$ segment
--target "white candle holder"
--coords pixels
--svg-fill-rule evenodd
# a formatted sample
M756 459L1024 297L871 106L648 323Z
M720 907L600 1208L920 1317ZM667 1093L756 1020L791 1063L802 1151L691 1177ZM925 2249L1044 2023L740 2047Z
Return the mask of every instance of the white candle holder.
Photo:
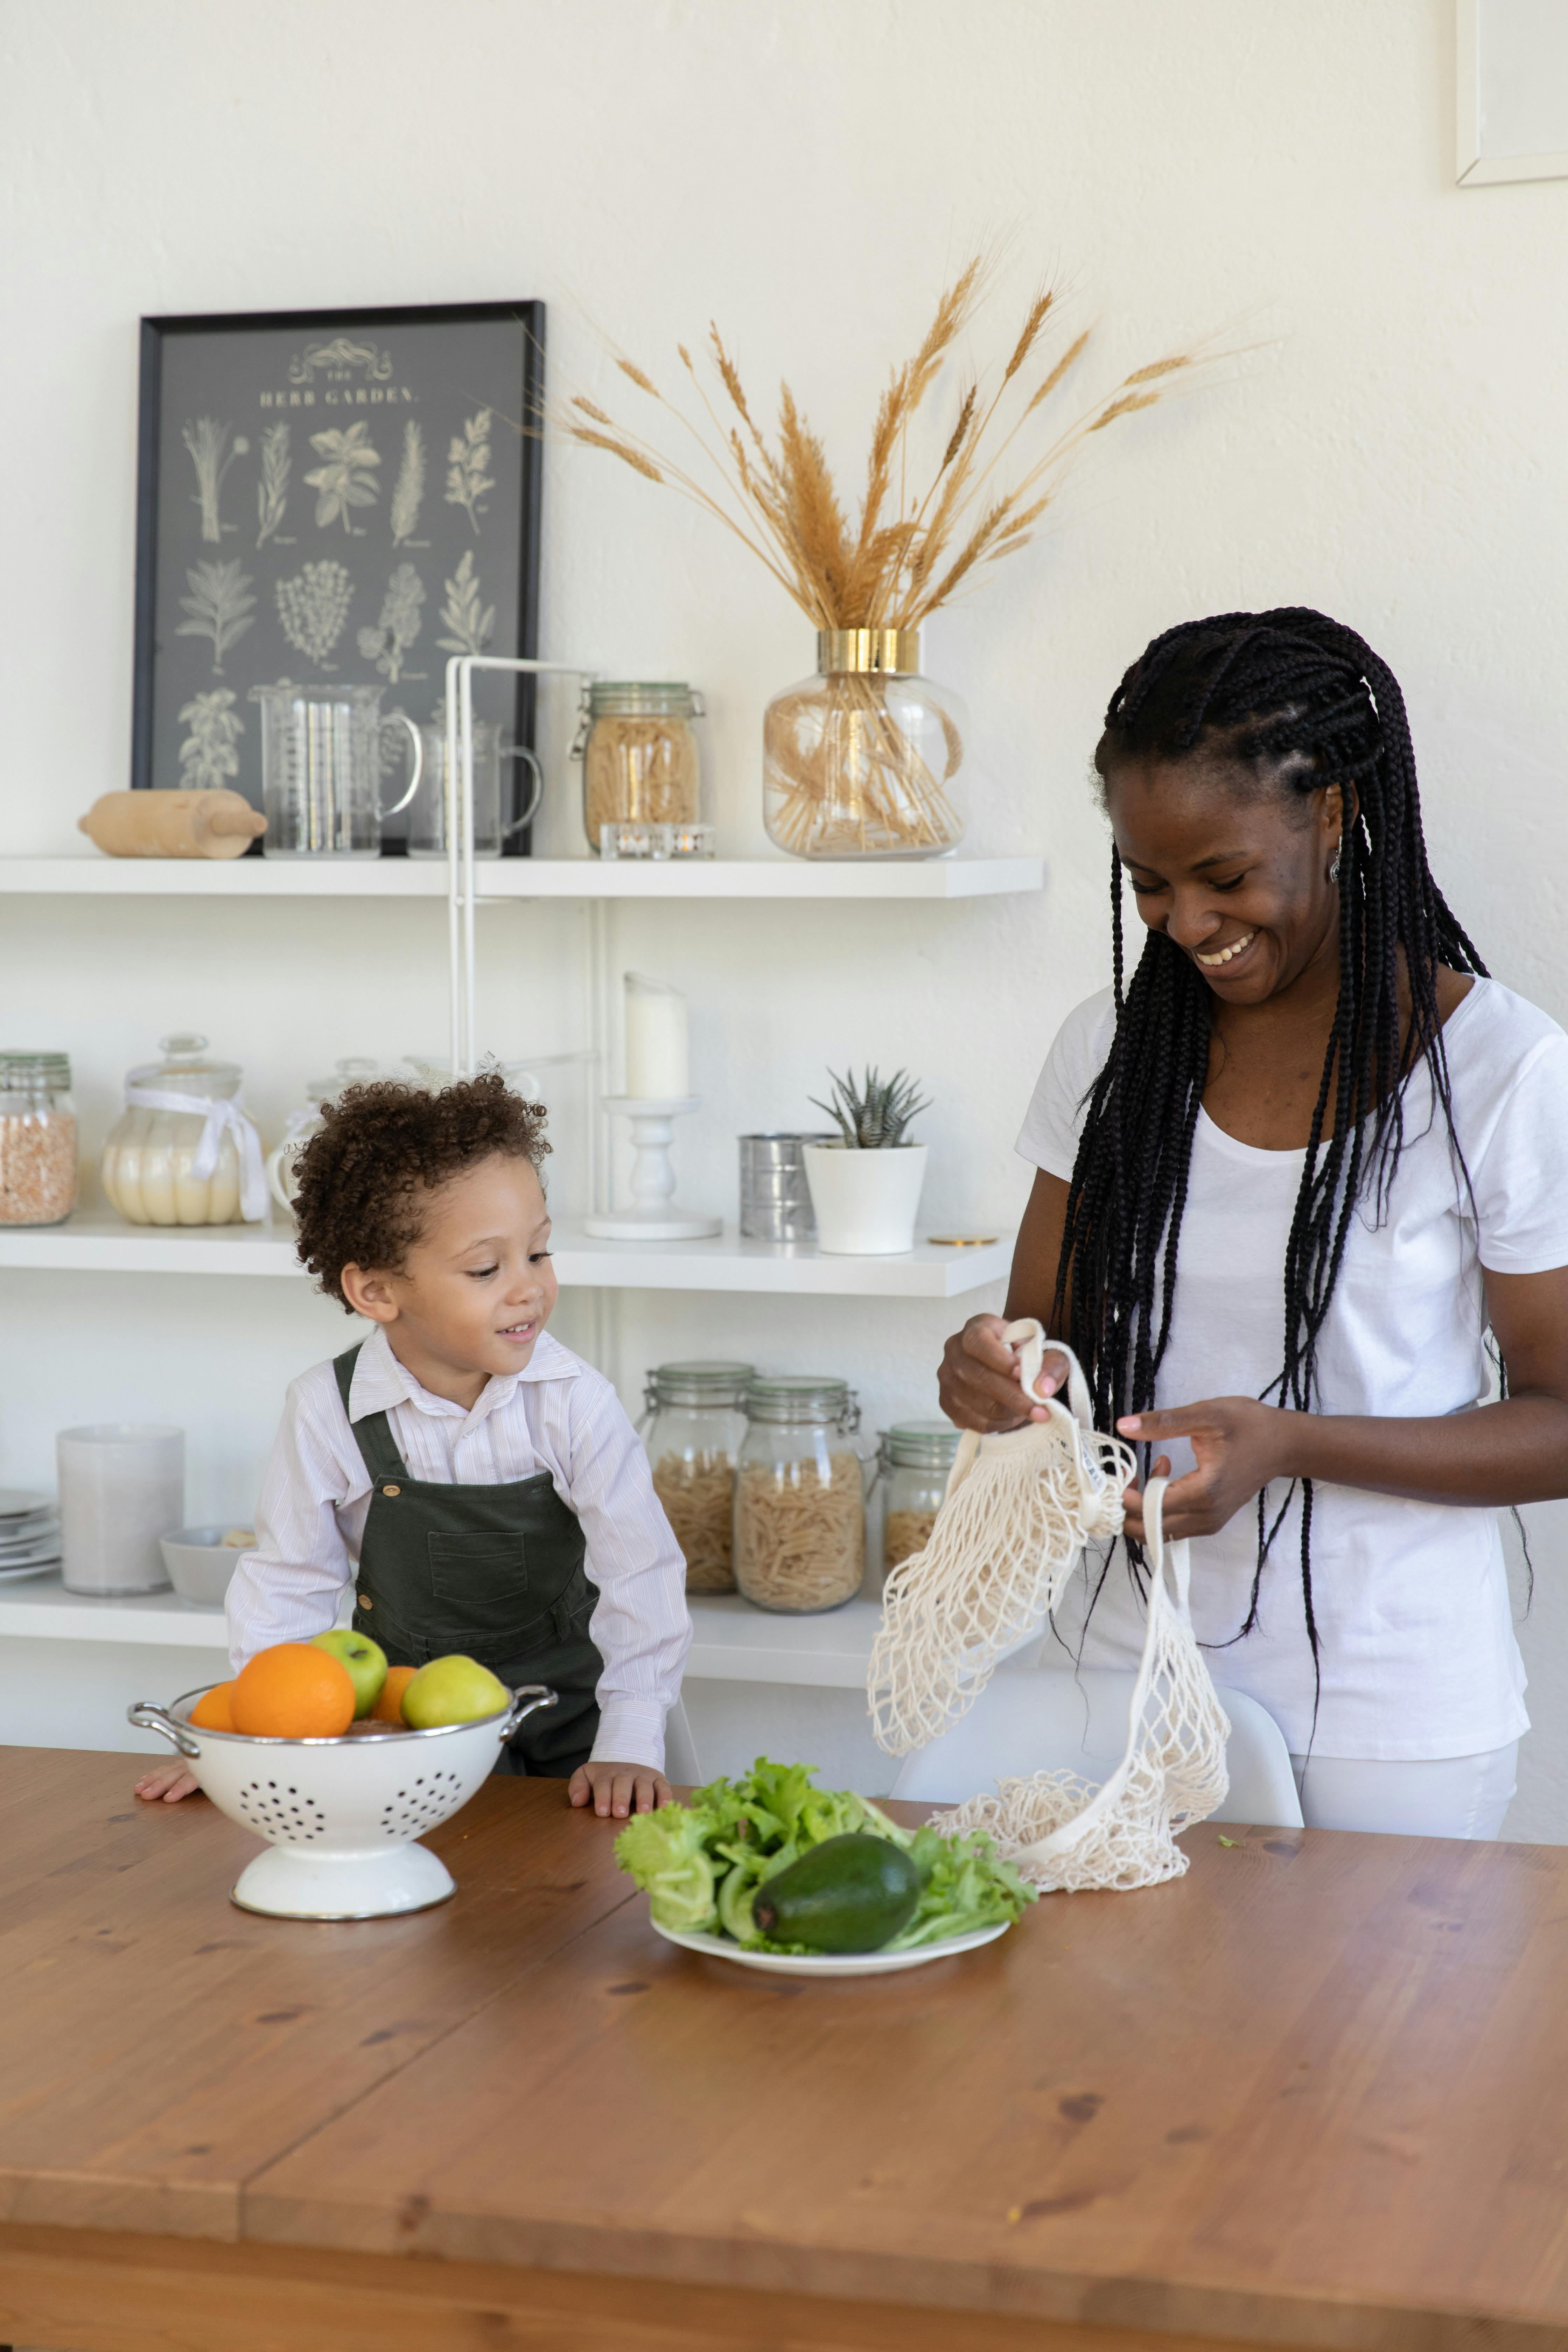
M701 1098L643 1099L628 1097L603 1098L604 1110L631 1119L634 1157L630 1185L634 1205L629 1209L585 1217L584 1232L595 1239L661 1242L717 1237L722 1231L721 1219L682 1211L675 1206L676 1177L670 1155L675 1118L698 1109Z

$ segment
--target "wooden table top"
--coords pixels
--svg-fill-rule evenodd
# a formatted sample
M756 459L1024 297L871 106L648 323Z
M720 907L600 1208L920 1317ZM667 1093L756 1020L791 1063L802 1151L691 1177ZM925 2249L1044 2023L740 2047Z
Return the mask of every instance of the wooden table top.
M0 1749L0 2221L476 2262L1335 2347L1458 2347L1485 2317L1488 2347L1568 2340L1568 1850L1206 1825L1188 1834L1189 1875L1137 1895L1047 1896L996 1946L896 1977L800 1983L681 1954L652 1935L643 1900L614 1869L610 1826L569 1810L558 1783L495 1781L431 1840L459 1880L454 1903L411 1919L327 1927L256 1918L225 1900L253 1843L203 1802L146 1810L130 1798L131 1759Z

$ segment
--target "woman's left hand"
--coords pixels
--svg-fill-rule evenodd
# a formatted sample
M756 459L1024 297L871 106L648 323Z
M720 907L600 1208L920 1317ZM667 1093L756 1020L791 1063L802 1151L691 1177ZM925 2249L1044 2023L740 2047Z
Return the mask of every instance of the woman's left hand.
M1196 1461L1194 1469L1171 1484L1163 1499L1163 1534L1172 1540L1214 1534L1273 1479L1291 1475L1283 1454L1288 1426L1298 1417L1246 1397L1226 1397L1164 1411L1152 1411L1118 1420L1118 1434L1142 1444L1180 1435L1188 1438ZM1143 1540L1142 1489L1131 1484L1125 1493L1125 1533L1135 1541ZM1161 1454L1152 1464L1152 1476L1169 1475L1169 1458Z

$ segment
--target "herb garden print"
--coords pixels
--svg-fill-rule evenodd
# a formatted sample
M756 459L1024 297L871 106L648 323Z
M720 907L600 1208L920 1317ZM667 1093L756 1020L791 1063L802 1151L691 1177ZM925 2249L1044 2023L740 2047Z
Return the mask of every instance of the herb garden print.
M247 690L263 683L380 684L384 713L399 708L417 724L437 715L448 653L532 654L537 635L538 438L519 427L537 424L542 393L542 305L529 303L388 312L144 320L134 783L157 787L225 784L261 805L260 740ZM475 681L476 711L528 738L532 685L484 676Z

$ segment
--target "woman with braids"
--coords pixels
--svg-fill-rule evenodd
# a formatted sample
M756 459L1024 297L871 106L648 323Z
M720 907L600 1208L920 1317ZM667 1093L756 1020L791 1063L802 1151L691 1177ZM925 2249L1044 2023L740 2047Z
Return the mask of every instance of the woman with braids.
M1111 828L1114 985L1068 1016L1047 1058L1018 1146L1037 1171L1016 1253L1006 1314L1037 1316L1082 1359L1100 1425L1132 1440L1148 1475L1174 1469L1163 1524L1194 1542L1194 1618L1219 1681L1256 1696L1286 1732L1310 1824L1495 1837L1512 1793L1525 1680L1510 1615L1498 1509L1568 1494L1568 1035L1491 978L1428 869L1406 712L1394 676L1353 632L1308 609L1188 623L1156 639L1120 684L1094 761ZM1086 1664L1134 1664L1143 1622L1135 1549L1123 1566L1100 1560L1075 1583L1057 1633ZM994 1317L977 1316L947 1346L941 1380L943 1407L961 1426L999 1430L1019 1420L1016 1361ZM1141 956L1124 977L1121 916L1124 877L1146 930ZM1041 1392L1053 1391L1066 1366L1047 1354ZM1127 1533L1140 1533L1140 1493L1131 1489Z

